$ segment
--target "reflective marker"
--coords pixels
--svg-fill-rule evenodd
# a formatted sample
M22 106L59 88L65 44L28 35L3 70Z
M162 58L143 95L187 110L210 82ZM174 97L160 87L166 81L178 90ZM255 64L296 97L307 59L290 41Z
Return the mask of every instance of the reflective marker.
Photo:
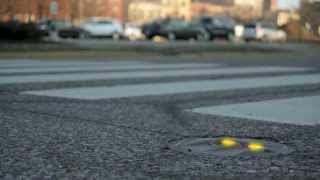
M265 145L262 143L256 142L252 142L248 144L247 148L252 152L260 152L264 150L265 149Z
M239 145L235 139L233 138L223 138L220 142L220 144L227 148L229 148L234 147Z

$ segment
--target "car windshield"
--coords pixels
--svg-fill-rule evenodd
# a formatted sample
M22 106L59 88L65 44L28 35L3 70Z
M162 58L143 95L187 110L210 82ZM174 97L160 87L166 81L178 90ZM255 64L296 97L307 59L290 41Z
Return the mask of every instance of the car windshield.
M276 27L273 23L269 22L264 22L263 24L262 22L262 27L266 28L275 29L276 29Z
M97 21L94 23L105 25L112 24L112 21L104 20L100 20L102 21Z
M206 17L208 18L201 18L201 23L206 24L211 24L212 22L212 18Z
M256 28L257 24L253 23L249 23L251 24L246 24L245 27L248 28Z
M183 27L188 25L188 23L182 20L176 20L178 19L174 20L171 20L168 25L180 27Z

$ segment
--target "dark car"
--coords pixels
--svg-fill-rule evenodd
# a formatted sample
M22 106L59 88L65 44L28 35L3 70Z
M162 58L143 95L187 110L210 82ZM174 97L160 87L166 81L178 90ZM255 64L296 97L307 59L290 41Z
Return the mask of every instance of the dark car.
M171 21L165 26L163 27L162 31L162 35L170 40L180 39L187 40L191 39L200 40L209 40L210 37L206 30L197 24L189 23L182 20L180 20L176 19Z
M171 20L171 18L166 18L164 19L158 19L146 24L142 25L141 30L142 28L142 33L144 34L147 39L151 39L156 36L163 35L162 32L163 27L165 27Z
M204 40L208 40L209 38L209 34L198 24L189 23L181 19L169 18L166 19L158 20L151 23L142 27L142 31L148 39L152 39L155 36L161 36L166 38L170 40L182 39L185 40L191 39Z
M68 21L63 20L59 20L43 19L45 20L40 20L37 24L38 29L43 33L41 34L48 36L51 30L52 31L59 31L61 29L68 28L72 27L72 23Z
M87 38L89 37L89 33L85 31L85 30L80 27L72 27L68 28L60 29L58 32L58 36L62 38L67 38L80 39Z
M193 20L192 23L194 24L198 24L204 28L209 35L211 40L212 40L216 38L223 38L231 41L234 36L235 21L232 18L219 16L214 17L204 16L203 17L199 17Z

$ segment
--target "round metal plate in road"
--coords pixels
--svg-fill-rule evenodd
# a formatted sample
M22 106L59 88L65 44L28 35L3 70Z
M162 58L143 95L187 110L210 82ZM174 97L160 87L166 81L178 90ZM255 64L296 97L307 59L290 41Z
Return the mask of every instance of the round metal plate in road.
M274 142L262 140L249 139L241 138L196 138L192 139L185 139L171 144L170 148L177 151L190 154L209 156L263 156L284 155L288 154L293 151L285 145Z

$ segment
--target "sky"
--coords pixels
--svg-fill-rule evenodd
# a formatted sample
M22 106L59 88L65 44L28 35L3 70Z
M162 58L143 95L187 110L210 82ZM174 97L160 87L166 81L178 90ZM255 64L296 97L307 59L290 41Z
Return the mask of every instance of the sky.
M278 4L280 9L294 9L299 8L300 2L300 0L279 0L279 4Z

